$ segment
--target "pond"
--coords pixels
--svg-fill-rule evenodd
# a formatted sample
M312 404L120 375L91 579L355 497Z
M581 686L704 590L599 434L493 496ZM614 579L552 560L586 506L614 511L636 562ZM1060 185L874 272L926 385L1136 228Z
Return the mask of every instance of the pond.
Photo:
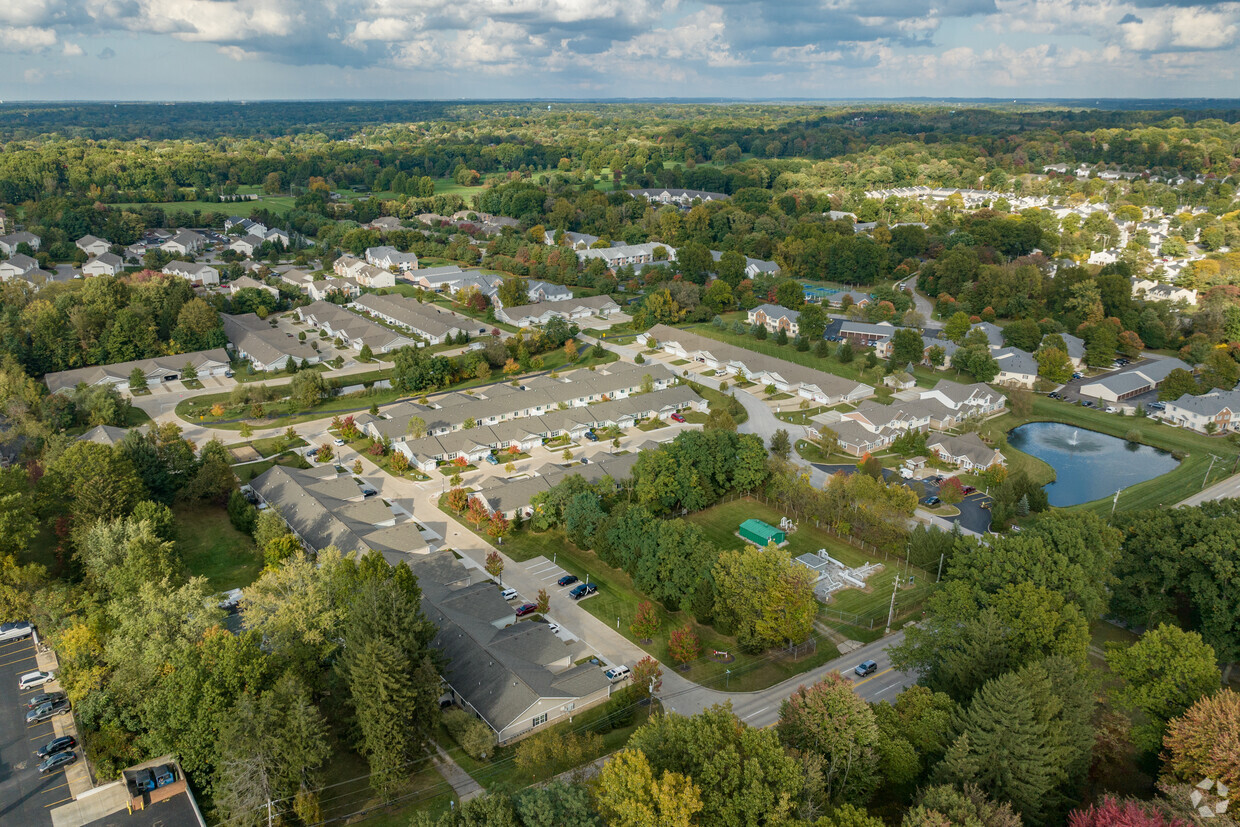
M1088 502L1113 495L1118 490L1162 475L1176 468L1179 462L1169 452L1086 429L1055 422L1036 422L1017 427L1009 433L1008 440L1011 446L1048 463L1056 471L1056 481L1046 487L1050 505L1062 507Z

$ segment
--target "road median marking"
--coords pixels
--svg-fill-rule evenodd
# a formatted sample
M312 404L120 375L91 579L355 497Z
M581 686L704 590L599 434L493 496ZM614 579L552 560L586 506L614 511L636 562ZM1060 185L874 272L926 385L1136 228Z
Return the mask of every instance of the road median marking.
M889 667L889 668L861 680L853 684L854 687L859 686L879 677L894 671L894 667Z

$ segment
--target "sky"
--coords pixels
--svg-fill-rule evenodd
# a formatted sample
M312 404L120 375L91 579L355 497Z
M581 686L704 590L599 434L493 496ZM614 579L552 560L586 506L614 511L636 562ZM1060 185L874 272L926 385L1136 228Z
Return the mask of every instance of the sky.
M710 97L745 98L972 97L1236 97L1240 90L1240 3L1197 0L696 0L0 0L0 100L197 100Z

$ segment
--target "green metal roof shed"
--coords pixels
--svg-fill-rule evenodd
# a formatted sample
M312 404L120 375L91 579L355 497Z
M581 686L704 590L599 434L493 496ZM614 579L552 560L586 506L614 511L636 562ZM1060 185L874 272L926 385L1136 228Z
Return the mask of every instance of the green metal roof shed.
M757 519L751 518L740 524L739 533L742 538L761 547L766 547L771 541L779 545L785 542L785 532Z

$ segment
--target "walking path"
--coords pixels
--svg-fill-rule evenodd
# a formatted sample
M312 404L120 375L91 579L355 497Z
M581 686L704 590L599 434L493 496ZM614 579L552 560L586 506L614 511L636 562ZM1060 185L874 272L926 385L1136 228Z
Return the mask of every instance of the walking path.
M459 802L463 804L468 801L485 793L482 786L454 761L449 754L436 743L433 743L436 752L431 757L432 762L440 774L452 787Z

